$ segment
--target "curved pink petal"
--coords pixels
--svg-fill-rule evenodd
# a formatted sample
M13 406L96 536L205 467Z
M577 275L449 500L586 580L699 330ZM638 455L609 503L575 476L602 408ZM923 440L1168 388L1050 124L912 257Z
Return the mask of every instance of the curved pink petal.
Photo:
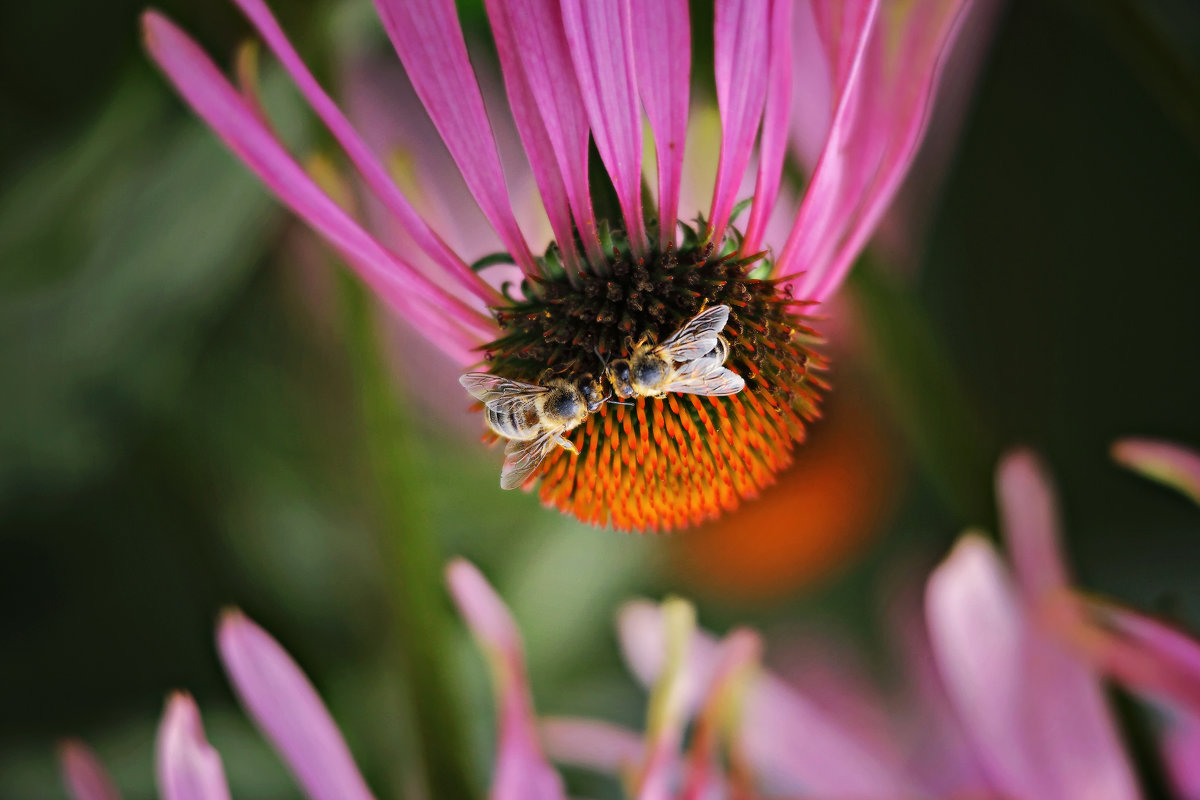
M822 19L822 5L814 4L816 32L825 40L831 78L833 82L831 97L833 108L820 152L791 232L777 260L776 270L782 274L803 273L803 277L793 282L797 296L815 300L811 293L823 274L823 270L839 240L839 226L844 227L848 176L852 158L865 162L869 154L855 152L852 147L859 116L859 107L868 101L863 97L872 89L878 89L868 69L864 67L880 14L879 0L871 0L864 4L855 4L855 10L862 13L842 17L836 35L829 33L829 24ZM836 50L829 52L831 37L836 43ZM798 16L803 23L807 21L803 13Z
M997 470L996 487L1000 516L1007 546L1019 582L1029 602L1036 605L1048 593L1068 587L1069 578L1061 553L1058 513L1049 477L1040 461L1030 451L1018 450L1004 456Z
M1003 458L997 473L997 492L1004 532L1020 587L1033 619L1027 663L1036 695L1030 700L1039 711L1039 728L1059 731L1061 738L1051 738L1042 751L1062 789L1086 787L1099 778L1107 781L1108 797L1137 797L1136 784L1117 733L1116 724L1094 672L1047 628L1071 624L1078 613L1074 604L1060 602L1068 588L1069 576L1061 554L1058 515L1049 477L1034 454L1019 449Z
M503 0L487 0L486 4L508 97L514 120L546 210L556 241L563 244L560 251L569 270L575 272L579 269L575 248L569 244L573 239L571 211L567 188L559 170L554 146L521 60L518 35L511 23ZM584 151L586 152L586 123L584 123ZM585 174L583 192L587 191Z
M468 56L453 0L376 0L376 6L389 36L420 98L460 169L478 204L497 232L508 251L527 274L536 274L537 267L515 219L494 137Z
M284 649L265 631L237 610L223 614L218 627L217 642L221 659L243 705L279 753L311 800L370 800L372 796L356 766L336 724L308 679Z
M1138 789L1096 677L1057 641L1026 617L1026 609L994 549L979 536L966 535L934 573L927 586L927 618L936 657L950 695L995 784L1016 798L1067 797L1138 798Z
M778 195L788 140L792 82L792 18L793 0L774 0L771 13L770 46L767 74L767 88L759 150L759 164L754 198L742 248L744 253L751 254L759 251Z
M662 663L653 683L647 716L646 750L642 767L636 781L636 796L638 800L670 800L673 794L673 778L677 768L683 732L689 716L689 663L692 659L692 646L696 639L695 609L688 602L672 597L661 604L657 617L660 627L657 633L658 647L662 655ZM718 654L713 660L714 678L722 657Z
M515 50L515 56L502 54L502 67L507 63L519 66L541 117L575 221L588 256L597 267L607 258L601 253L589 189L587 165L590 133L587 112L577 80L564 28L559 0L485 0L494 31L499 30L503 42L497 40L497 47Z
M1086 604L1093 630L1086 631L1091 635L1083 642L1085 650L1099 668L1131 689L1200 718L1200 641L1152 618L1118 606L1091 601Z
M827 716L820 706L769 673L764 673L748 690L740 735L746 758L762 776L796 791L804 791L814 796L853 797L868 800L918 795L912 783L890 754L879 749L874 741L861 740L838 721ZM661 637L661 612L653 603L629 603L618 616L618 632L623 654L632 671L643 684L652 684L662 667L664 655ZM685 688L690 717L708 694L716 673L718 646L712 635L699 631L692 639L688 668L681 680Z
M494 304L501 296L483 281L458 257L418 214L338 107L317 82L280 27L263 0L234 0L259 32L292 78L307 100L342 146L370 188L394 216L409 237L466 290L472 292L487 304Z
M495 800L565 800L560 778L543 758L538 743L531 698L525 672L523 650L518 629L507 608L479 571L465 560L452 561L446 571L447 584L456 604L487 658L495 682L498 717L498 749L490 796Z
M842 69L835 60L834 80L844 86L834 121L793 233L784 249L780 271L806 273L793 287L798 296L822 301L837 289L889 204L908 169L923 134L945 58L970 0L919 0L903 10L891 9L874 15L864 59L855 54ZM803 229L806 206L810 225Z
M713 681L693 733L683 789L678 796L680 800L699 800L710 797L721 790L723 782L719 763L721 738L741 727L742 692L754 669L761 659L763 645L761 637L754 631L742 628L733 630L721 641ZM734 735L729 743L729 756L735 771L744 769L741 741Z
M229 800L230 796L220 756L206 740L199 712L191 697L182 693L175 693L169 698L158 732L156 746L156 763L159 794L162 800Z
M1200 800L1200 718L1190 716L1174 722L1164 736L1162 744L1163 757L1166 765L1168 776L1177 795L1182 800Z
M811 174L819 160L835 108L834 84L813 2L800 2L794 10L794 21L792 37L792 71L794 87L790 134L792 147L800 164Z
M905 683L910 689L903 698L899 716L905 724L899 736L906 745L906 762L928 794L935 797L987 797L993 787L987 779L977 754L949 698L935 659L923 611L920 587L906 582L890 586L885 597L889 627L895 648L900 653Z
M755 767L765 775L815 796L870 798L889 798L919 796L915 783L889 751L880 749L874 737L870 740L856 736L846 725L824 713L817 704L779 679L766 674L749 691L741 735L746 756Z
M1200 453L1168 441L1143 438L1126 438L1115 443L1112 450L1113 458L1119 463L1151 479L1173 487L1200 505Z
M715 19L714 59L717 97L722 126L722 140L709 223L713 240L719 242L729 221L730 213L737 200L736 194L751 155L766 96L768 69L770 0L715 0Z
M1054 788L1038 769L1037 760L1030 751L1029 729L1034 709L1029 708L1023 659L1028 637L1020 601L999 556L988 542L974 534L963 536L946 559L934 572L927 583L926 610L930 639L946 689L988 771L996 784L1015 798L1054 797Z
M654 136L658 180L659 246L664 249L675 242L679 205L681 176L687 127L691 64L691 36L689 12L686 0L645 0L632 3L633 39L639 93Z
M92 751L84 744L78 740L70 739L61 743L58 750L58 758L64 783L72 800L120 800L121 796L108 773Z
M495 335L495 325L379 244L345 213L295 162L248 104L193 41L175 25L157 12L149 11L142 16L144 36L148 52L192 108L286 205L322 236L354 267L363 280L401 313L425 327L445 351L462 359L471 349Z
M604 721L565 717L543 717L540 726L541 737L545 744L547 754L552 761L588 768L602 773L624 775L637 769L645 753L641 733Z
M625 221L626 229L633 252L638 255L645 252L646 240L641 198L642 123L636 90L630 0L562 0L561 7L565 33L596 147L612 181Z

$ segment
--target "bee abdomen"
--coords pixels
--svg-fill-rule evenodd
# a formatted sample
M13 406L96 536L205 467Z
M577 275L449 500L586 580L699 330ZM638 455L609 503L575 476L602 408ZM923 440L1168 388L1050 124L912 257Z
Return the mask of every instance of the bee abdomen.
M485 417L488 425L497 434L508 439L519 440L528 440L534 438L540 429L535 415L530 415L526 409L514 409L496 410L489 407L485 409Z

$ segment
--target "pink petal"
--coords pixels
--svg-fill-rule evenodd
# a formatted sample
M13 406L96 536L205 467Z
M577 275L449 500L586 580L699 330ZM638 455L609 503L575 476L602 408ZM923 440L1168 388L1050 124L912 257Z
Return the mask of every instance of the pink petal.
M892 586L886 597L887 615L897 651L901 654L905 684L909 687L898 715L906 724L900 735L902 741L909 742L907 762L929 795L936 797L987 797L992 786L987 780L979 758L948 696L946 687L938 670L924 617L920 586Z
M1118 606L1091 601L1087 606L1092 622L1091 638L1084 641L1085 650L1101 669L1133 690L1200 717L1200 642L1152 618Z
M540 728L541 735L546 747L547 754L552 761L588 768L602 773L622 775L635 770L642 761L644 749L641 735L634 731L603 721L563 717L543 717Z
M760 250L779 190L789 132L788 125L791 108L792 60L791 52L793 0L775 0L772 8L770 50L767 79L768 81L759 151L758 173L750 220L747 225L742 251L749 254Z
M494 304L501 296L478 277L430 228L418 214L337 106L317 82L280 27L263 0L234 0L247 16L296 83L307 100L342 146L370 188L395 217L407 235L453 278L487 304Z
M829 54L833 109L822 149L813 171L791 233L778 258L776 269L781 274L804 273L803 277L793 283L798 297L816 299L812 293L839 242L840 230L847 222L848 212L839 208L846 205L847 175L852 157L864 162L870 154L854 152L851 146L859 116L858 107L869 101L863 96L873 87L873 78L864 67L880 14L877 0L855 6L856 14L844 16L835 36L830 33L828 23L822 23L822 5L814 4L815 23L818 33L823 35L828 50L830 38L836 42L835 50Z
M797 222L780 260L782 272L806 271L794 287L796 295L820 301L834 293L868 239L904 177L921 140L946 54L970 0L919 0L903 10L876 14L868 30L856 31L854 26L845 26L840 41L848 37L862 43L861 33L870 33L867 51L838 46L833 79L846 89L834 95L840 98L830 133Z
M108 773L92 751L82 742L71 739L61 743L58 752L58 757L64 783L72 800L120 800L121 796Z
M873 12L871 8L874 0L812 0L813 13L828 63L831 80L835 87L845 87L849 82L849 75L854 70L861 30L868 25Z
M841 723L825 714L818 705L769 674L762 675L749 690L740 734L747 759L764 777L814 796L869 798L891 798L916 795L911 781L902 772L890 754L877 750L873 741L860 740ZM663 665L660 610L651 603L639 602L626 605L618 618L618 631L623 653L633 673L645 684L653 683ZM711 635L699 631L692 639L688 670L680 680L685 687L690 716L710 690L717 665L717 643Z
M729 215L737 200L736 193L752 153L754 141L763 111L767 85L769 41L769 0L716 0L714 55L717 97L722 123L722 141L709 224L713 240L719 242L729 221Z
M801 2L795 10L792 40L793 108L791 114L791 143L801 164L810 175L815 169L828 133L836 102L834 95L835 88L829 64L812 2Z
M149 11L142 16L147 51L195 111L286 205L329 241L370 286L401 313L429 329L432 339L453 355L460 356L495 334L495 328L488 320L380 245L327 196L291 157L245 101L194 42L175 25L157 12Z
M224 613L218 627L217 642L221 659L243 705L279 753L308 796L314 800L369 800L372 796L356 766L336 724L308 679L282 647L265 631L237 610Z
M507 82L510 65L519 65L545 128L576 224L589 257L597 267L604 263L607 255L601 253L589 191L587 170L589 133L587 112L577 80L564 28L559 0L486 0L494 31L499 31L498 49L505 48L501 56ZM515 49L516 58L503 53Z
M972 0L946 57L936 98L930 111L925 135L887 213L880 222L873 239L888 266L911 276L919 265L932 221L937 210L937 202L953 162L983 66L988 58L1001 15L1008 8L1007 0Z
M677 768L683 731L689 715L689 667L692 646L696 638L695 610L688 602L676 598L666 600L659 608L658 647L662 656L662 663L653 684L647 717L646 751L644 761L636 783L638 800L669 800L673 794L673 778ZM722 656L713 657L714 679Z
M1049 477L1033 454L1019 449L1003 458L997 472L997 492L1005 536L1025 601L1035 618L1027 664L1033 675L1033 687L1048 697L1030 699L1040 716L1043 730L1059 729L1063 738L1051 741L1042 752L1053 757L1052 768L1061 787L1086 787L1099 778L1107 781L1111 797L1137 797L1135 780L1125 758L1110 709L1094 673L1047 628L1072 624L1078 612L1074 604L1061 602L1070 580L1060 552L1058 515Z
M488 659L496 688L498 717L498 749L491 792L492 800L563 800L564 794L560 779L543 758L539 748L519 631L507 608L479 571L462 559L451 562L446 572L448 586L458 608Z
M400 63L389 53L347 59L338 82L349 118L372 152L385 156L389 174L401 190L419 199L422 217L442 234L450 248L468 263L504 247L487 219L478 208L458 168L425 111ZM396 253L421 254L420 245L396 222L395 215L376 197L368 193L363 196L364 213L369 222L368 229ZM514 265L518 281L524 276ZM490 269L483 276L491 278Z
M627 665L643 685L651 686L658 678L666 658L666 651L664 646L662 610L658 605L647 601L634 601L625 605L618 614L617 627L620 646ZM690 717L698 709L711 681L716 662L717 643L712 636L700 632L690 641L690 654L680 679L686 716Z
M679 205L681 175L687 126L691 59L691 37L689 11L686 0L647 0L632 3L633 38L639 92L654 136L657 165L660 247L664 249L674 242Z
M871 798L919 797L914 781L895 760L894 754L877 746L877 736L858 737L849 725L824 713L817 703L768 673L749 692L742 731L743 744L747 758L764 775L815 796Z
M159 794L163 800L229 800L230 796L219 754L210 746L205 737L198 709L189 695L176 693L169 698L158 732L156 747L156 758Z
M928 582L926 607L933 648L949 693L994 783L1015 798L1067 797L1136 798L1139 792L1097 680L1081 663L1026 618L1026 610L995 550L982 537L965 535Z
M563 24L577 78L598 152L611 178L625 221L626 229L633 252L638 255L644 253L646 240L641 199L642 124L635 83L630 0L562 0Z
M760 635L748 629L734 629L721 642L713 681L692 737L691 752L680 800L697 800L714 796L723 787L718 748L726 728L735 730L741 727L742 691L761 658L763 646ZM744 769L741 744L735 733L730 744L730 758L734 769Z
M470 64L453 0L376 0L376 6L390 38L418 94L461 171L477 202L518 264L530 275L538 270L513 214L494 137L485 110L481 93Z
M1068 585L1069 577L1061 556L1058 515L1050 480L1043 466L1033 454L1023 449L1006 454L998 468L996 488L1001 519L1007 546L1014 564L1016 575L1029 603L1036 604L1043 600L1047 592L1063 589Z
M561 243L560 250L569 270L577 272L579 268L575 248L569 244L574 240L567 188L559 171L554 145L541 114L529 79L522 64L518 38L502 0L487 0L487 8L511 110L547 213L556 242ZM583 148L586 153L586 121L583 125ZM585 173L583 191L587 191Z
M1200 800L1200 718L1189 716L1175 722L1165 734L1162 748L1169 778L1178 797L1182 800Z
M1028 731L1031 713L1025 696L1023 654L1028 636L1022 609L1008 575L993 547L978 535L964 535L944 562L934 571L927 584L926 613L932 647L948 693L995 783L1016 798L1053 797L1053 788L1037 768L1036 758L1029 751Z
M1119 463L1145 476L1174 488L1200 504L1200 453L1168 441L1142 438L1128 438L1117 441L1112 449L1113 458Z

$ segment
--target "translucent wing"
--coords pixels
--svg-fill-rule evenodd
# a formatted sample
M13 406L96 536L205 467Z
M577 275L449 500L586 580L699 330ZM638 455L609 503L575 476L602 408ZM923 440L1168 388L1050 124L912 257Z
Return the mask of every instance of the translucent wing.
M687 362L701 357L713 351L718 345L718 336L728 322L730 308L726 305L718 305L704 310L683 325L676 333L654 348L653 352L661 355L675 362Z
M502 412L525 406L532 401L535 396L550 391L545 387L521 382L481 372L471 372L460 376L459 382L470 394L493 410Z
M745 386L744 379L736 373L723 367L713 365L711 361L701 361L686 365L683 369L677 370L662 387L662 391L711 396L725 396L739 393Z
M521 487L534 472L555 445L559 434L553 432L544 432L534 439L522 441L510 440L505 448L505 460L502 468L500 485L502 489L507 490Z

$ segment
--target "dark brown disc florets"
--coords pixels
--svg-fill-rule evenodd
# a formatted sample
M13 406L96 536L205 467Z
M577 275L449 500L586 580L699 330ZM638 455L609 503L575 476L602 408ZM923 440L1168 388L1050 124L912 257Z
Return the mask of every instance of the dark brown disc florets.
M523 297L493 311L504 333L485 347L491 373L533 383L549 369L559 377L602 376L607 361L628 356L638 341L662 341L705 307L724 304L732 310L723 335L732 347L726 366L746 379L746 388L736 396L720 397L672 394L661 400L638 398L629 406L607 404L569 435L580 455L556 448L539 468L541 500L587 522L621 529L670 530L717 516L772 482L777 471L790 463L793 444L803 440L806 423L818 416L819 393L826 385L816 374L825 364L812 348L817 338L800 311L806 303L793 299L780 280L754 276L768 271L762 254L739 256L732 236L719 248L687 229L681 246L635 258L618 235L613 237L612 256L603 273L586 271L570 278L558 267L553 249L544 260L551 276L525 285Z

